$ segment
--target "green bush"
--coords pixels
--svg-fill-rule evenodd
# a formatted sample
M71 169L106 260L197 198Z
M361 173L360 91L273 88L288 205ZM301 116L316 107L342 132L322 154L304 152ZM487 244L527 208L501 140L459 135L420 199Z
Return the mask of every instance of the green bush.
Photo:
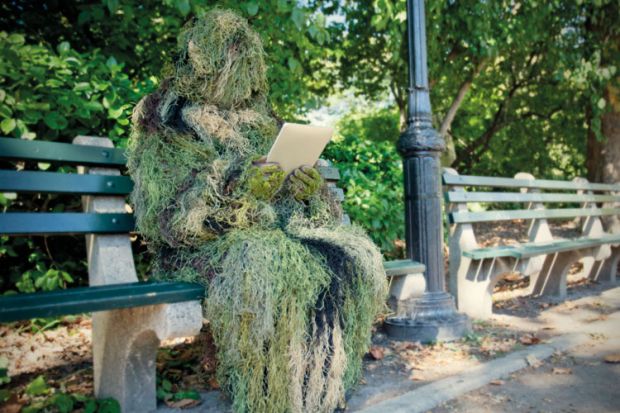
M338 135L326 150L325 156L338 168L341 174L340 184L346 193L344 207L352 220L363 227L386 255L393 255L395 251L394 241L404 237L404 217L402 161L394 142L398 136L398 116L396 112L385 109L369 113L354 113L344 117L338 125Z
M23 35L0 32L0 128L3 134L21 138L70 142L76 135L92 133L108 136L117 142L127 134L132 107L142 95L154 88L155 78L135 85L123 71L123 66L112 57L105 57L97 49L83 55L72 49L70 43L62 42L53 50L46 46L26 44Z
M129 129L131 110L137 100L155 86L155 78L135 84L123 71L123 66L112 57L106 57L97 50L87 53L77 53L68 42L61 42L55 50L43 45L27 44L22 35L0 32L0 129L2 136L24 139L69 142L77 135L109 136L117 145L122 146ZM67 242L65 237L12 238L0 236L0 290L14 290L25 292L63 288L69 283L84 279L86 271L84 237L75 237L74 242ZM0 209L14 211L24 210L45 212L79 210L81 203L77 197L50 194L36 195L0 194ZM21 163L12 165L4 161L0 169L12 168L71 172L72 168L43 163Z

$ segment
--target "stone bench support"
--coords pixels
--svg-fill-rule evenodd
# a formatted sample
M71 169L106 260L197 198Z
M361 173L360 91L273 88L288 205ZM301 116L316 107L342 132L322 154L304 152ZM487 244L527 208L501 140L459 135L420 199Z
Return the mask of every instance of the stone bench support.
M156 354L161 341L172 338L193 336L199 333L202 326L202 308L199 300L179 303L155 305L94 313L92 338L95 396L99 398L114 398L119 402L123 413L142 413L156 410ZM138 281L131 248L131 242L128 234L110 235L86 235L90 286L134 282ZM84 196L83 203L85 212L112 213L124 213L126 207L124 197L106 196ZM108 138L78 136L73 144L108 147L114 147ZM121 174L117 169L80 167L80 173L115 175Z

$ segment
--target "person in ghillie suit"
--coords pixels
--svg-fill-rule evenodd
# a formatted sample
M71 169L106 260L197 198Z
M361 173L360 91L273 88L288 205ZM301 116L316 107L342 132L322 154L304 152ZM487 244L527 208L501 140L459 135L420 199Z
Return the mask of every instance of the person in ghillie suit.
M153 277L204 283L208 294L203 306L218 349L218 382L231 397L236 412L330 412L344 405L345 393L359 380L362 359L369 346L372 322L385 306L387 287L380 252L359 227L341 225L341 211L315 168L303 167L286 176L277 165L261 162L272 144L279 127L267 103L266 69L261 41L245 20L230 11L214 10L188 24L181 33L175 64L158 90L142 99L134 110L132 135L129 146L129 170L136 184L132 196L138 225L156 259Z

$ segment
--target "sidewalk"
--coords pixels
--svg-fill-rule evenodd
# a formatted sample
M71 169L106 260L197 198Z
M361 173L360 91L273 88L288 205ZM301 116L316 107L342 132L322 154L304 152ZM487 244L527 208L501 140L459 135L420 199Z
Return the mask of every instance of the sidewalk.
M524 318L498 315L497 320L520 330L534 333L552 331L555 338L510 355L486 363L469 371L424 386L396 397L376 403L363 403L359 411L364 413L395 412L417 412L430 411L438 413L453 412L620 412L620 393L617 388L620 381L620 364L605 363L605 357L620 354L620 286L600 293L564 303L543 312L536 318ZM554 351L559 348L565 351Z
M553 356L537 368L530 367L506 378L503 383L491 384L465 394L439 406L431 411L435 413L462 412L586 412L608 413L620 411L620 364L611 364L604 361L606 356L620 353L620 338L616 337L605 340L592 340L588 343L571 350L565 354Z

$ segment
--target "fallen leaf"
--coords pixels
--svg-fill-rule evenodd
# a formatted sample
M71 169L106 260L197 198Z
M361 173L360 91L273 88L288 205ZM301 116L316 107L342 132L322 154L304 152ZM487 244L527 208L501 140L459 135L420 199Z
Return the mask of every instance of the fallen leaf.
M600 315L588 318L583 319L582 321L588 323L590 323L600 321L604 321L608 319L608 316L604 314L602 314Z
M183 409L193 407L197 405L201 402L200 400L190 399L181 399L183 400L173 401L175 402L169 401L165 401L166 405L171 408L178 408Z
M488 384L499 386L505 384L505 381L501 380L493 380Z
M411 375L409 378L410 380L415 381L422 381L423 379L423 378L417 375Z
M404 240L396 239L393 243L396 248L400 249L404 249L406 246L406 244Z
M532 345L540 343L540 339L537 337L530 334L525 334L518 339L522 343L520 344L528 345Z
M558 375L567 375L572 374L572 370L569 368L553 368L552 373Z
M6 401L6 403L1 406L0 407L0 412L3 413L16 413L20 412L23 406L23 405L15 394L12 394L10 398Z
M512 272L505 275L503 279L509 282L513 282L521 280L522 278L520 274L516 272Z
M620 363L620 353L615 353L617 354L612 354L605 356L604 361L607 363L611 363L613 364Z
M384 351L381 347L375 346L371 347L371 348L369 352L373 359L378 360L380 360L384 358Z
M220 389L220 387L219 383L215 377L213 377L208 380L208 383L211 388L211 389L216 390Z
M542 363L541 362L537 357L532 354L526 356L526 360L529 366L535 368L539 367Z

